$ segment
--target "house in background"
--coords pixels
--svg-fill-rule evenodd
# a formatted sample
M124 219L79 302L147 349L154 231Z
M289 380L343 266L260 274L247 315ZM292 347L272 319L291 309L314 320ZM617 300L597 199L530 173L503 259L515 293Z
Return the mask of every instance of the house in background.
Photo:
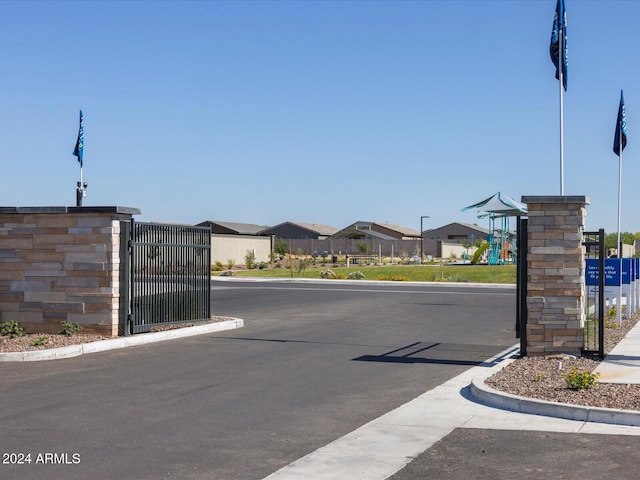
M258 232L258 235L265 236L273 236L284 239L311 239L322 240L328 238L338 231L336 228L327 225L295 222L284 222L276 226L266 228Z
M258 225L243 223L231 222L209 221L205 221L197 224L196 226L210 226L213 234L247 235L256 235L259 231L264 229L266 227Z
M424 231L423 250L425 255L431 255L437 258L447 258L452 255L458 258L468 249L461 243L466 242L473 243L477 240L486 240L489 234L489 230L474 224L470 224L454 222L444 226Z
M424 240L440 240L450 242L454 241L486 239L490 232L486 229L476 225L455 222L438 228L426 230L424 232Z
M364 221L358 221L333 234L331 238L336 239L352 239L356 240L365 239L396 240L413 240L422 238L420 232L407 227L403 227L386 223L382 224Z

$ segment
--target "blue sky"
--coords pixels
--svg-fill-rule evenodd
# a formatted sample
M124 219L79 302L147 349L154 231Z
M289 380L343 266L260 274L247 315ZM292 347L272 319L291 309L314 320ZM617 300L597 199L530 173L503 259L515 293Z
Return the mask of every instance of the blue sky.
M344 227L358 219L420 228L420 216L429 215L425 229L457 221L489 225L461 209L500 191L520 201L521 195L556 195L560 194L558 85L548 51L556 0L290 1L43 1L0 1L0 40L3 45L0 118L1 206L74 205L79 165L72 153L77 137L79 108L83 110L85 127L84 178L90 185L83 205L116 205L141 208L139 220L190 223L213 220L275 225L289 220ZM586 228L617 231L618 159L611 149L621 88L625 91L629 143L623 154L622 231L640 231L640 190L634 184L640 176L639 140L640 66L633 55L640 42L640 0L567 0L569 73L565 100L565 194L590 196Z

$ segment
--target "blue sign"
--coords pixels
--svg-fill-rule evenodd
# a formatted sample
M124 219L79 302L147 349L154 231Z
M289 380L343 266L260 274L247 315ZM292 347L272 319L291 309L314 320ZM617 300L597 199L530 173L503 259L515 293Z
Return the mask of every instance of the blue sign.
M622 283L627 285L630 284L630 280L632 271L632 263L630 258L623 258L622 261Z
M620 286L620 259L614 258L609 259L605 259L605 286ZM598 285L599 275L598 268L599 260L597 259L586 259L585 280L586 285ZM627 279L629 278L627 269ZM622 259L626 261L631 259Z
M585 281L586 285L598 285L599 273L599 259L586 259L585 277Z
M608 259L605 259L605 286L621 286L620 263L620 259L616 258L612 258Z

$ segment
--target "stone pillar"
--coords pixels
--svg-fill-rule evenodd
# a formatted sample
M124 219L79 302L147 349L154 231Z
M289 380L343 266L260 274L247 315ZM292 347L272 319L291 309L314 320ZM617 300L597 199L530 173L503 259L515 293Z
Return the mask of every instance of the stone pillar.
M584 280L585 255L582 243L586 216L585 207L590 204L589 198L584 196L522 196L522 202L527 204L528 212L527 295L527 319L526 334L528 355L541 355L563 353L581 356L583 343L585 288Z
M140 213L139 209L123 207L0 207L0 322L15 320L29 333L57 333L61 331L61 321L82 324L84 332L117 336L121 317L122 275L121 223Z

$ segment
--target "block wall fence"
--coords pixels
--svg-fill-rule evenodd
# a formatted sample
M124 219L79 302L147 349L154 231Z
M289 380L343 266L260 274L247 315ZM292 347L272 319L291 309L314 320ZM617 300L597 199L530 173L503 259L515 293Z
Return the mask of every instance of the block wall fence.
M121 267L125 244L122 240L122 222L131 220L132 216L140 214L140 209L124 207L0 207L0 323L12 320L20 323L27 333L57 333L61 331L61 322L80 323L83 327L82 332L113 336L121 334L120 320L123 309L123 297L124 273Z

